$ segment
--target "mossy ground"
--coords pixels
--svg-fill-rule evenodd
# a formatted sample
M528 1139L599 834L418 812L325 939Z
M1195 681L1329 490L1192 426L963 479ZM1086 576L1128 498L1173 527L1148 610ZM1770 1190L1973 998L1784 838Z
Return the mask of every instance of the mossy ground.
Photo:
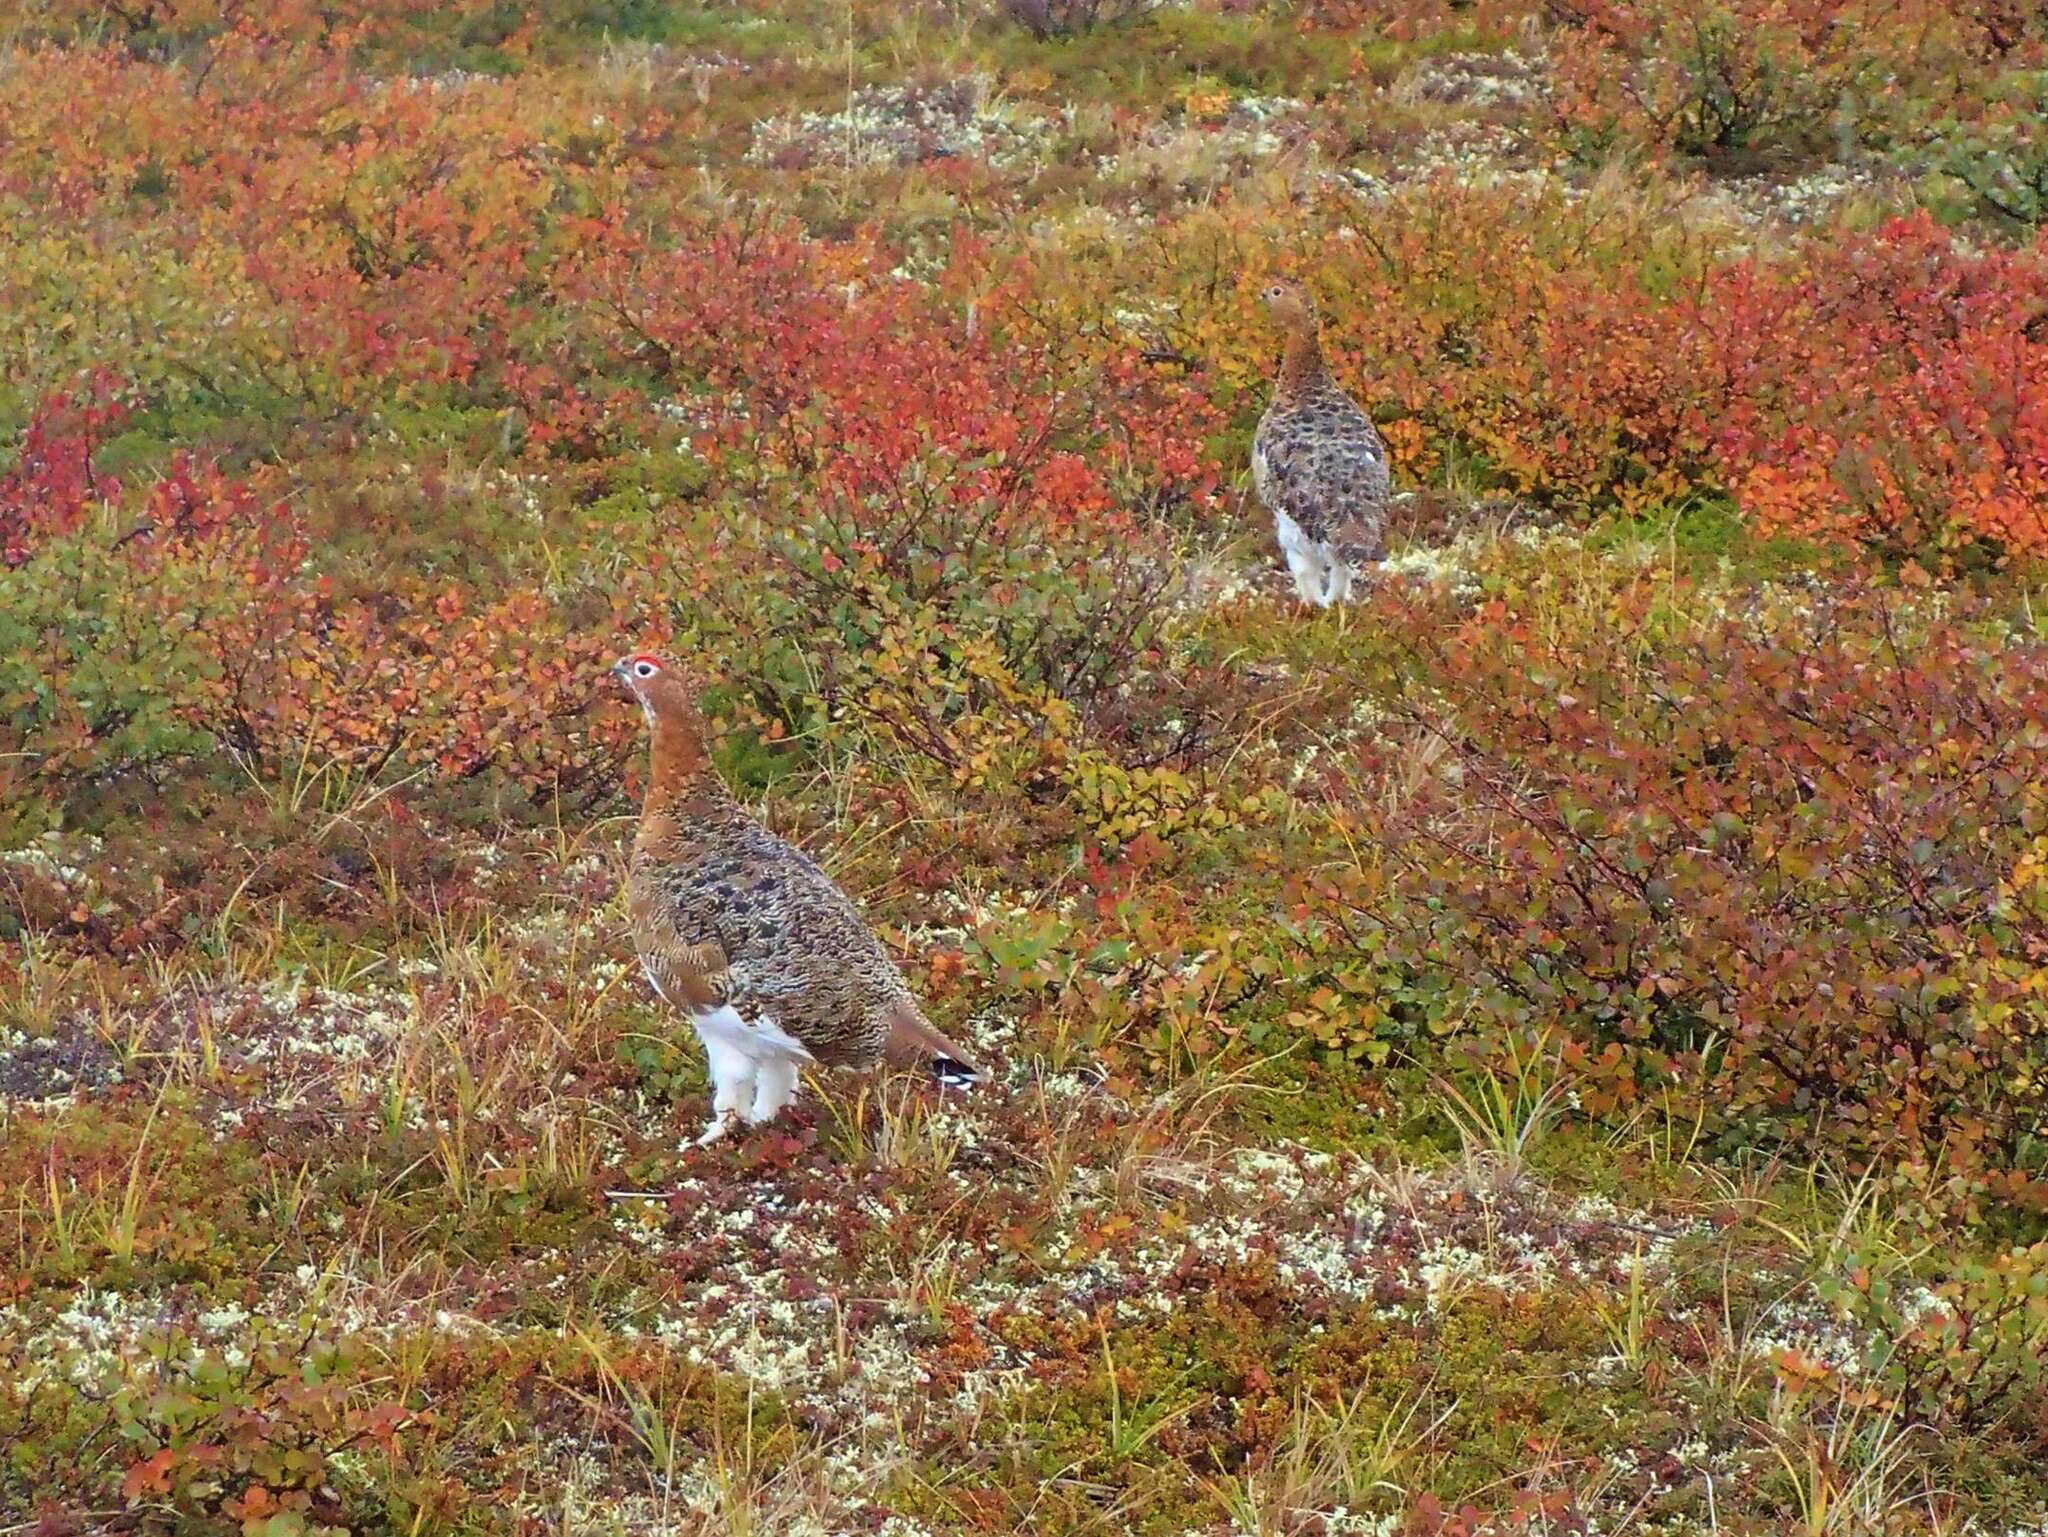
M111 709L55 750L6 748L0 900L0 1533L682 1534L1351 1537L1483 1532L2020 1536L2048 1523L2044 1235L2022 1147L1999 1177L1867 1156L1872 1108L1849 1091L1730 1107L1678 1072L1630 1097L1555 1017L1469 1047L1486 979L1404 951L1367 917L1391 866L1360 830L1426 789L1451 808L1422 831L1450 840L1498 807L1454 776L1456 712L1413 713L1418 647L1512 623L1531 657L1518 722L1564 709L1538 665L1612 632L1648 656L1874 594L1906 638L1954 615L1991 658L2037 656L2039 571L1972 546L1941 570L1760 524L1699 468L1724 422L1671 427L1672 450L1617 429L1611 474L1540 454L1492 396L1410 395L1383 611L1301 612L1241 479L1271 346L1243 330L1245 273L1340 248L1334 283L1398 269L1384 221L1445 219L1456 190L1526 187L1531 239L1587 286L1624 271L1668 297L1704 271L1925 204L1987 241L2009 237L1906 131L1918 77L1864 110L1869 151L1831 169L1803 119L1772 142L1708 156L1558 119L1576 38L1558 8L1177 6L1052 41L956 6L598 3L366 8L236 54L230 22L186 7L8 7L0 96L38 131L0 154L0 428L102 365L131 381L134 408L89 456L95 474L145 488L188 455L273 491L308 542L321 626L474 595L541 594L570 630L617 623L610 596L707 663L722 766L767 822L813 849L875 915L936 1014L990 1057L994 1081L961 1097L888 1076L819 1078L777 1126L695 1151L705 1075L689 1029L645 993L619 897L631 790L600 774L553 799L494 760L408 760L410 716L375 769L288 736L265 756L187 722L110 763ZM1006 554L920 548L887 603L750 543L805 529L841 436L776 369L868 303L944 302L942 372L970 357L989 245L1043 261L1044 291L1005 298L1017 335L1065 339L1061 409L1136 356L1204 408L1173 476L1137 408L1073 432L1108 493ZM767 231L834 265L829 299L743 369L659 309L657 278L608 285L610 248ZM378 149L350 112L395 96L388 203L368 173L319 181L301 224L225 223L256 148L156 144L202 105L224 125L304 86L299 182ZM1431 367L1515 369L1486 250L1404 288L1429 294ZM400 259L359 250L288 301L255 285L268 259L329 237L367 197ZM65 567L24 643L100 658L113 627ZM862 508L882 526L951 473L997 474L1003 451L945 441ZM1072 634L1026 689L1007 667L1059 621L1117 648L1117 675L1091 682ZM1981 905L2010 930L2039 919L2039 868L2016 859ZM1350 306L1332 351L1369 404L1379 318ZM497 174L518 194L409 231L411 205ZM109 490L55 546L99 550L132 528L136 505ZM516 337L473 374L385 344L425 314L418 354ZM110 64L164 98L70 100L70 74ZM38 675L5 697L4 732L69 708ZM439 253L533 231L487 282ZM546 727L581 744L628 709L609 700ZM2036 1044L1986 1068L2030 1093ZM1839 1113L1851 1155L1801 1133ZM198 596L148 613L173 631L204 608ZM87 665L67 675L89 707L111 686ZM941 602L963 569L1002 593ZM7 482L0 514L45 510Z

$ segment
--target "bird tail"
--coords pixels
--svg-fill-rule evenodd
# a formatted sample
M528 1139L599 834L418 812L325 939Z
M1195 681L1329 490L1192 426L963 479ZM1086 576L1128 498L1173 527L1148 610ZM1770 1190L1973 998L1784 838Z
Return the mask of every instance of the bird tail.
M883 1053L886 1060L898 1066L928 1071L940 1084L950 1087L962 1087L985 1080L987 1075L970 1054L930 1024L914 1004L905 1003L891 1016Z
M1341 561L1355 569L1377 562L1382 558L1384 546L1384 531L1367 518L1351 517L1346 519L1333 530L1331 540Z

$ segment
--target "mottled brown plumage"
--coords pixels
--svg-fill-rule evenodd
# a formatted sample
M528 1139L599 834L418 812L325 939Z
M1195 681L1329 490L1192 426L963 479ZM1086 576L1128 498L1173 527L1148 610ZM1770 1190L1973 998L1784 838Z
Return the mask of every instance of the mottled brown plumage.
M1370 418L1331 377L1321 351L1318 321L1307 295L1292 284L1274 283L1262 295L1287 338L1272 400L1256 431L1252 455L1254 488L1275 519L1277 535L1302 599L1320 606L1347 598L1360 568L1381 558L1390 482L1386 450Z
M703 1140L715 1139L735 1113L754 1123L772 1118L793 1096L798 1062L864 1069L885 1056L955 1083L979 1076L972 1059L930 1025L894 962L847 896L809 856L763 827L736 802L709 757L703 723L688 685L664 659L645 654L624 658L613 669L642 706L653 735L649 779L630 863L627 898L636 947L648 979L663 998L689 1013L705 1045L714 1087L713 1118Z

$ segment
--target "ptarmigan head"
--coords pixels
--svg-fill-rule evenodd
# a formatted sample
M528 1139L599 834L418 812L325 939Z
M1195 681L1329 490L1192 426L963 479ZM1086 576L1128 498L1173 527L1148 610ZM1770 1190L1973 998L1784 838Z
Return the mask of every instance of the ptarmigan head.
M1312 329L1316 323L1314 302L1304 287L1291 281L1275 279L1262 289L1260 297L1278 324L1289 333Z
M622 657L613 664L611 671L640 705L649 727L653 728L663 714L687 708L690 699L687 684L672 663L653 653L641 652Z

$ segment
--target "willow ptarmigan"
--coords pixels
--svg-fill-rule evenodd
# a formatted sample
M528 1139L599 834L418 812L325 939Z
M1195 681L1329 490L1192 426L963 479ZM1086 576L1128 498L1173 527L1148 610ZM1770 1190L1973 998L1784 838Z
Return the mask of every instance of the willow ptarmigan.
M736 1115L755 1125L771 1120L793 1100L801 1063L866 1069L882 1058L923 1069L954 1087L982 1077L970 1056L930 1025L895 964L844 892L803 852L771 833L740 807L708 757L703 723L690 686L667 660L644 653L623 658L612 668L645 712L652 738L650 771L627 886L630 919L642 968L659 996L688 1013L705 1048L713 1092L711 1118L699 1145L719 1139Z
M1287 338L1273 398L1256 431L1252 451L1253 481L1260 500L1274 516L1277 535L1302 599L1319 607L1347 599L1360 567L1381 558L1390 479L1385 447L1370 418L1332 378L1321 353L1318 323L1310 297L1293 283L1275 282L1261 295Z

